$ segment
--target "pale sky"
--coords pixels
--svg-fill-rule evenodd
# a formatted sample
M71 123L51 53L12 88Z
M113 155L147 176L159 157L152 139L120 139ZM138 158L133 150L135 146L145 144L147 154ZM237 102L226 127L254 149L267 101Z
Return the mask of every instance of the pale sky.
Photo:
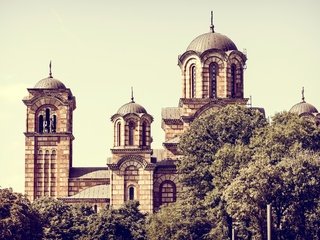
M269 1L247 0L212 0L190 1L184 0L142 1L76 0L37 0L0 0L0 105L1 109L0 128L0 187L13 187L14 191L24 192L24 134L26 122L26 107L21 101L27 94L26 88L31 88L40 80L48 76L48 64L51 59L53 75L71 89L77 100L77 108L74 112L74 166L104 166L112 148L113 130L110 118L120 106L130 101L130 87L134 87L135 101L144 106L155 119L152 126L153 148L161 148L164 138L161 126L161 107L177 106L182 93L180 71L177 65L178 55L183 53L194 38L201 34L209 31L210 19L210 10L214 11L216 32L226 35L233 40L239 50L247 49L248 60L245 75L245 97L252 95L254 106L264 107L268 116L290 108L301 100L301 89L304 85L306 101L313 104L320 110L319 96L320 78L319 58L320 54L320 0L279 0Z

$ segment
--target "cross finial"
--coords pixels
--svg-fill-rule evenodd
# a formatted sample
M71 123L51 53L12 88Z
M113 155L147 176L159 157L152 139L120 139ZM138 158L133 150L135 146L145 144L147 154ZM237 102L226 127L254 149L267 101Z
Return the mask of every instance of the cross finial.
M302 95L302 101L305 102L304 89L304 87L302 87L302 93L301 91Z
M131 102L134 103L134 98L133 91L133 87L131 87Z
M211 11L211 23L210 28L212 32L213 34L214 32L214 26L213 21L214 23L213 11Z
M52 75L51 66L52 64L50 59L49 68L49 77L52 78Z

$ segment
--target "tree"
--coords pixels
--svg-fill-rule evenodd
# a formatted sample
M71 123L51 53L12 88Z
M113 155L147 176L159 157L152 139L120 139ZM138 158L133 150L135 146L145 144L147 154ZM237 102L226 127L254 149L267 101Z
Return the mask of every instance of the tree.
M319 189L319 181L312 175L319 175L318 163L319 159L317 154L320 150L320 130L314 118L301 118L294 114L284 112L275 115L269 125L261 114L255 110L237 106L227 106L227 107L215 110L193 122L189 130L181 137L180 148L184 156L178 164L178 168L184 188L196 201L201 203L211 226L209 232L202 235L214 239L224 239L230 237L231 227L239 224L238 236L243 239L250 239L254 237L265 237L266 221L266 203L272 203L276 219L275 226L278 239L308 239L310 230L312 225L319 225L319 197L317 189ZM312 236L316 236L319 231L313 231ZM294 227L283 226L288 223ZM292 166L292 162L297 164Z
M251 140L251 148L258 154L267 154L272 161L276 163L278 161L284 156L290 152L288 150L298 146L304 149L308 149L314 151L320 151L320 127L319 127L316 119L312 117L300 117L296 114L285 112L281 113L277 113L272 119L272 123L267 126L263 128L259 129L255 135Z
M307 230L320 218L319 211L317 212L320 196L320 189L319 185L320 179L320 158L319 154L314 154L307 151L296 149L295 154L291 152L289 157L284 157L278 164L273 164L269 157L266 155L259 160L250 164L247 168L243 169L240 174L228 187L224 192L223 196L227 204L228 213L240 224L240 231L239 235L247 240L249 234L253 237L261 239L266 239L266 205L271 204L273 209L274 235L275 239L316 239L317 235Z
M233 179L238 173L240 169L251 161L251 150L248 146L252 137L257 130L266 126L267 122L262 113L256 109L246 108L242 106L236 105L213 110L206 115L197 119L192 123L190 129L182 137L179 146L184 156L178 165L178 171L181 177L181 181L189 195L193 195L197 202L201 201L211 224L211 229L207 234L212 238L225 238L230 237L231 233L232 220L226 211L224 201L221 197L223 190Z
M44 235L43 239L59 239L63 240L70 239L83 239L83 235L87 236L87 227L89 220L90 216L94 214L94 212L91 206L81 205L70 205L60 200L55 199L46 197L44 198L40 198L33 202L33 208L39 212L44 230Z
M203 199L214 187L212 183L213 177L212 171L210 169L216 159L215 155L221 147L227 144L232 145L239 144L248 145L252 136L256 129L264 127L267 123L266 120L261 112L255 109L248 108L238 105L228 106L214 110L206 115L197 119L192 123L190 128L181 138L179 145L179 147L184 157L178 164L178 172L180 173L182 182L194 195L200 199Z
M148 238L152 240L172 239L173 240L208 239L206 235L211 230L211 224L206 213L204 208L199 201L195 201L195 199L191 198L185 198L167 206L161 208L161 210L150 217L147 223L147 228Z
M42 230L39 217L35 211L34 212L29 201L23 194L13 192L11 189L0 189L0 239L4 239L8 240L12 239L19 240L32 240L41 239Z
M141 213L138 208L139 207L139 203L135 201L127 201L124 206L118 209L105 209L101 210L98 214L92 217L88 228L90 239L125 239L142 240L146 239L145 224L145 214Z

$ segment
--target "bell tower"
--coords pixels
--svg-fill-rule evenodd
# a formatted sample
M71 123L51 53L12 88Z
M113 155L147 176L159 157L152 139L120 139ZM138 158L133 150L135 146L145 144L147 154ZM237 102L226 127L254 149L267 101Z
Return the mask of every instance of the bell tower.
M182 88L182 96L179 101L178 107L163 108L162 113L162 127L165 132L165 141L163 144L166 150L166 154L167 158L177 159L180 155L178 148L181 134L186 131L194 120L206 112L231 104L246 105L248 100L244 95L244 71L246 67L247 56L243 52L239 51L235 43L228 37L215 31L215 27L213 21L213 12L211 12L211 23L209 32L199 35L190 43L185 52L178 57L178 64L181 70Z
M151 145L152 140L151 135L151 124L153 120L152 116L148 114L144 107L134 102L133 95L130 102L122 106L111 118L114 128L114 145L111 150L112 154L111 162L108 163L108 166L111 171L110 182L111 187L110 190L110 203L113 207L118 208L126 201L135 200L139 201L141 210L145 212L153 212L153 172L155 165L151 160L151 156L152 152Z
M69 171L72 164L72 141L74 140L72 123L73 117L73 111L76 107L76 101L70 89L65 87L64 83L52 77L51 68L51 61L50 68L49 77L42 79L32 88L28 88L29 95L22 100L27 107L25 141L25 192L31 201L37 198L45 196L56 197L64 197L68 196L68 185Z

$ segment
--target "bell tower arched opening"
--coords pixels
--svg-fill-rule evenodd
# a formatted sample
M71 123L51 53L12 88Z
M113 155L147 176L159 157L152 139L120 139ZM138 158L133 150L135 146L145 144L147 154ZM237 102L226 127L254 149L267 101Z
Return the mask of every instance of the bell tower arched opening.
M217 84L218 68L218 64L214 62L209 65L209 82L210 87L209 94L210 98L217 98Z
M196 76L196 66L194 65L193 64L190 68L190 79L189 77L190 81L189 85L190 87L190 98L195 98L196 96L196 79L197 81Z
M56 108L52 106L45 106L39 109L38 111L37 118L37 126L36 128L38 133L55 133L57 128L57 121Z
M231 66L231 71L230 86L231 94L231 98L235 98L236 96L236 66L237 65L233 64Z

